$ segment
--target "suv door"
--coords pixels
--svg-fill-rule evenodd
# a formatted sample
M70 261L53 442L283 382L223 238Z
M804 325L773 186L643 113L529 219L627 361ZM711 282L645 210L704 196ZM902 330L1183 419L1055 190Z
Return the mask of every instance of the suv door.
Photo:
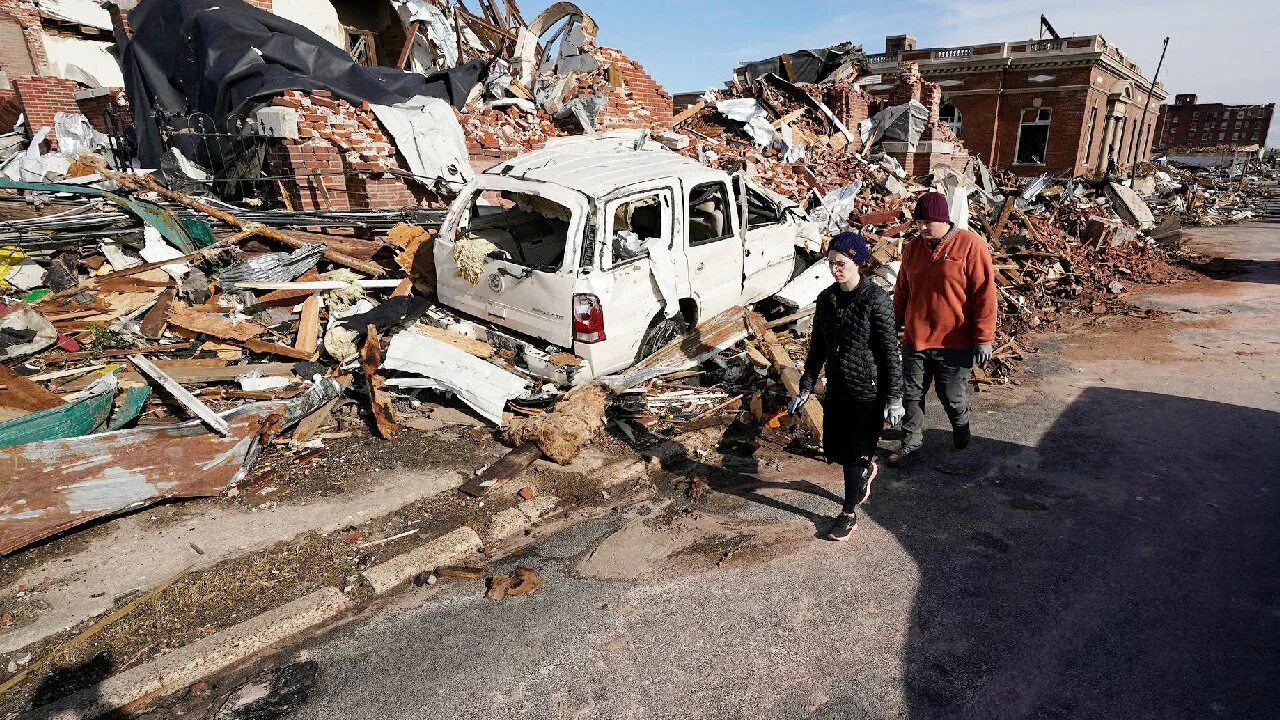
M794 266L796 231L795 224L778 201L740 175L734 175L734 184L740 211L746 227L744 241L744 278L743 303L752 302L777 292L790 278Z
M718 180L698 184L686 189L684 200L686 255L691 293L698 304L700 319L709 318L739 303L743 287L743 239L738 231L737 212L728 183Z

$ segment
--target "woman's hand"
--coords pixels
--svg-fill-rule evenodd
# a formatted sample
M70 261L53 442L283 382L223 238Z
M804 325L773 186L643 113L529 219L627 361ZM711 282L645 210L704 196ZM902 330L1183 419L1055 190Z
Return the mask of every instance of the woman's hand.
M905 415L905 410L901 398L891 398L885 408L884 413L885 418L892 428L898 426Z
M792 398L787 407L787 413L794 416L810 397L810 391L801 391L800 393Z

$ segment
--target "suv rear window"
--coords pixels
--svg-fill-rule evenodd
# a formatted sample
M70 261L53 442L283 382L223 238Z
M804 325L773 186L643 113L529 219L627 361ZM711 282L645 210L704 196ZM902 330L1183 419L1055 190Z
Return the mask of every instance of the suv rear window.
M507 256L508 261L522 266L545 271L553 271L562 267L572 211L559 204L536 195L502 190L496 205L481 204L478 197L472 204L468 232L489 241Z

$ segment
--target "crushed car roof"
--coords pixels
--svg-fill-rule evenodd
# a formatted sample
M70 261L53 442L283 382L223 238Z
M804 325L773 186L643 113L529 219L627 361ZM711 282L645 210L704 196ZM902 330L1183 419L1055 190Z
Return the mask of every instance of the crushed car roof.
M487 170L485 174L552 183L576 190L593 197L600 197L618 188L672 175L719 175L718 171L671 151L652 141L646 143L641 151L633 148L638 135L634 132L617 132L595 137L577 137L558 139L550 142L542 149L507 160Z

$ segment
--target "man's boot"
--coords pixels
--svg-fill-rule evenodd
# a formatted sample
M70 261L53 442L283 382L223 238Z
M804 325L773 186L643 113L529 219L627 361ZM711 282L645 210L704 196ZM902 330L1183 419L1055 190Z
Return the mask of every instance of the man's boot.
M918 446L914 447L904 447L890 454L887 459L888 466L898 468L914 462L919 459L920 448Z
M956 449L962 450L968 447L971 439L971 430L968 424L953 426L953 444Z

